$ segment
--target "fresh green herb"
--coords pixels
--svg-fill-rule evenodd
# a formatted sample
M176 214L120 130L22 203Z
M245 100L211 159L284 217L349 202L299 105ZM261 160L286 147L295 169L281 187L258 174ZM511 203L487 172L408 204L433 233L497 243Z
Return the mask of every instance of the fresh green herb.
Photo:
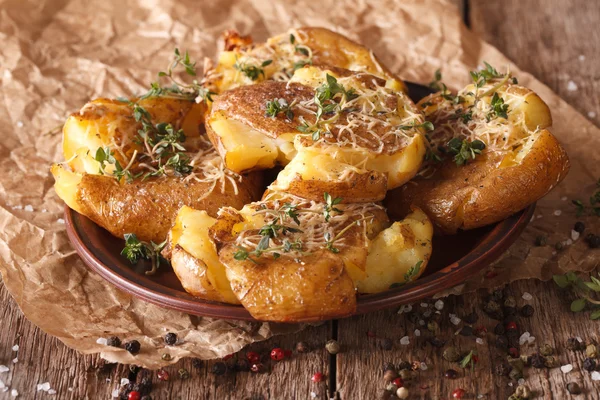
M579 217L583 215L585 210L585 206L581 200L572 200L572 204L576 207L576 216Z
M477 155L480 155L485 148L485 143L477 139L471 142L457 138L453 138L448 142L447 146L450 154L454 155L453 159L457 165L464 165L471 159L475 159Z
M329 193L325 192L324 195L325 204L323 212L324 217L326 222L330 220L332 211L342 215L343 211L335 207L337 205L341 203L343 199L341 197L333 198Z
M450 91L445 84L441 84L442 87L440 95L443 99L450 101L455 104L459 104L464 102L465 100L462 96L458 95L454 96Z
M441 70L437 69L434 74L434 79L430 82L428 86L434 90L439 91L443 89L440 85L442 77Z
M121 252L121 255L128 259L132 264L136 264L143 259L150 260L152 264L151 270L146 272L147 275L151 275L155 273L162 261L166 261L159 255L166 245L167 241L157 244L153 242L147 242L139 240L136 235L132 233L124 234L125 246Z
M247 250L240 246L238 246L238 250L233 254L235 260L242 261L248 260L249 261L253 262L254 264L258 264L258 262L251 257L250 258L250 254Z
M590 196L589 201L590 206L588 212L588 208L585 205L582 200L576 199L578 200L572 200L572 204L576 207L576 214L578 217L583 215L587 212L592 215L599 216L600 218L600 178L596 184L597 188L594 193Z
M312 61L310 60L302 60L295 62L293 65L293 70L295 71L298 69L302 68L306 65L308 65L312 64Z
M264 72L264 68L272 63L272 60L268 59L261 63L260 66L244 63L240 63L238 59L233 67L241 72L253 81L257 80L261 76L265 76Z
M404 281L407 283L412 282L418 275L420 271L423 261L421 260L416 263L416 264L409 268L409 269L404 275Z
M485 69L478 71L471 71L470 74L473 81L476 87L477 88L482 88L485 84L493 79L502 78L506 75L498 73L496 69L486 62L484 60Z
M473 357L474 353L472 349L459 363L459 364L461 367L462 368L467 368L470 364L471 368L475 368L474 367Z
M455 116L457 119L461 119L463 123L467 124L468 122L472 120L473 116L473 111L470 107L468 112L464 112L464 109L460 108L455 112Z
M562 289L571 289L578 298L572 301L570 307L571 311L576 312L582 312L586 307L591 310L590 317L593 320L600 319L600 302L597 298L600 292L600 279L592 275L590 277L590 281L585 281L580 277L571 271L563 275L554 275L553 278L554 282Z
M408 130L416 128L422 128L426 130L424 131L433 131L435 128L433 123L429 121L426 121L420 124L416 124L416 121L413 121L411 124L398 126L398 129L403 130Z
M436 152L431 149L427 149L425 157L426 162L427 161L431 161L435 163L438 163L443 161L443 159L439 156L437 152Z
M295 44L296 40L294 35L292 34L290 34L290 39L289 39L291 44Z
M292 104L288 104L286 100L282 98L275 98L266 102L266 115L274 119L279 113L283 113L290 122L294 116L292 109L294 102Z
M507 113L508 111L508 104L505 104L504 100L499 96L497 92L495 92L492 97L490 105L491 105L491 109L488 113L486 117L488 121L495 117L501 117L507 119L508 117Z
M423 108L425 108L429 106L433 105L433 103L429 101L425 102L420 104L422 105L419 105Z
M326 241L325 249L337 254L340 250L338 248L334 247L334 244L335 238L332 237L331 233L327 232L325 232L324 237Z
M117 181L121 181L122 178L126 178L127 182L130 182L137 177L132 174L129 170L130 164L125 168L123 168L118 160L114 156L114 152L108 147L103 148L101 147L96 150L95 156L95 160L100 163L99 170L100 174L105 175L111 175L106 171L107 165L113 165L114 167L112 174L117 180ZM134 157L135 155L138 153L134 153Z

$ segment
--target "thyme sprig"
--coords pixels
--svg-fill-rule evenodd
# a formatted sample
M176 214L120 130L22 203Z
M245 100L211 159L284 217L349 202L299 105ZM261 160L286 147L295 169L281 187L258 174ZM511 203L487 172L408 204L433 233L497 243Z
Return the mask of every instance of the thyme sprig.
M258 66L248 63L237 60L234 65L234 68L242 73L247 77L253 81L255 81L261 77L265 77L264 68L272 63L272 59L269 59L264 61Z
M97 149L94 159L99 162L99 173L102 175L113 175L120 182L122 178L126 178L127 183L132 181L140 175L133 175L130 170L137 155L137 151L134 151L133 155L128 165L124 169L118 160L114 156L114 152L108 147L101 147ZM114 168L112 173L108 173L106 169L108 165L113 165Z
M325 192L324 195L325 206L324 204L323 214L326 222L329 222L332 212L339 213L337 214L341 214L344 212L340 209L335 207L337 205L341 203L343 199L341 197L333 198L329 193Z
M600 178L596 184L597 189L595 191L589 198L589 208L585 205L583 201L579 199L572 200L572 204L576 207L576 214L578 217L583 215L587 212L600 217Z
M296 102L296 99L289 104L284 98L275 98L272 100L268 100L265 105L265 115L272 118L276 118L279 113L283 113L290 122L294 116L293 110L292 109Z
M136 264L143 259L150 260L152 264L151 270L144 272L148 275L153 275L157 270L161 264L161 262L167 262L160 254L166 245L167 241L157 244L153 242L140 241L134 233L129 233L124 235L125 242L125 246L121 252L121 255L128 259L131 264Z
M597 299L600 293L600 280L591 274L590 281L585 281L580 277L571 271L563 275L553 275L554 282L562 289L571 289L578 298L572 301L570 307L571 311L576 312L580 312L587 308L591 310L590 319L595 320L600 319L600 300Z
M474 160L478 154L479 156L486 147L484 142L477 139L470 142L467 140L462 140L459 138L452 138L447 145L449 153L454 155L453 159L457 165L461 166L466 164L470 160Z

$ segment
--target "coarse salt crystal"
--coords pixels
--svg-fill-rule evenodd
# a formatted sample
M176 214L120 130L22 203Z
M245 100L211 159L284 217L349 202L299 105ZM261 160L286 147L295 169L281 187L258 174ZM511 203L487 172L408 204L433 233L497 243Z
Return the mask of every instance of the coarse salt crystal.
M530 336L530 333L527 331L520 336L519 340L519 344L521 345L525 344L528 340Z
M61 218L59 218L58 220L57 218L57 223L62 224L66 223L65 222L65 220Z
M454 314L450 314L450 322L455 325L458 325L461 321L461 319Z
M525 383L525 379L521 378L518 380L518 384L521 385L523 385Z
M434 305L434 307L438 310L442 310L444 307L444 302L441 300L437 300Z
M19 361L18 358L14 358L12 361L13 364L19 363L17 362Z
M528 344L532 344L534 342L536 338L534 336L530 336L527 341L528 341Z
M56 391L57 390L51 389L46 392L50 395L53 395L57 393ZM71 389L72 391L72 388Z
M513 383L511 382L509 382L508 385L509 387L513 387Z
M571 239L574 241L578 240L579 236L580 238L580 233L574 230L571 230Z
M17 121L16 125L20 128L24 126L24 123L21 121Z
M130 382L129 379L125 378L123 378L120 380L120 384L121 386L126 385Z
M428 318L431 316L432 312L432 310L428 310L423 313L423 317Z
M111 394L113 398L115 398L119 397L119 389L115 389Z
M428 369L428 367L426 363L425 362L421 362L420 365L420 369L424 371Z
M107 339L105 338L98 338L96 341L97 344L106 345L107 345Z
M7 372L9 371L9 368L8 367L4 365L0 365L0 373Z
M414 334L416 334L414 335L418 337L422 334L421 333L419 329L415 329Z
M402 305L398 311L398 314L407 313L411 311L412 311L412 305L408 304L410 305Z
M600 381L600 372L597 371L593 371L591 375L591 379L594 381Z
M314 392L311 392L310 394L311 398L316 398L317 396L318 395Z
M420 306L424 308L427 308L429 306L428 303L420 303Z
M11 392L11 397L15 398L19 396L19 394L17 390L16 389L12 389Z
M50 387L51 387L49 382L43 382L45 383L39 384L37 386L37 391L42 390L46 392L49 391Z
M556 216L560 216L562 213L562 211L560 210L555 210L553 214Z
M0 381L0 389L4 389L6 387L3 381L1 379Z
M70 392L71 392L75 389L73 387L69 387L67 390Z
M524 292L522 296L523 299L527 301L529 301L533 299L533 296L528 292Z
M583 60L584 62L586 58L585 55L581 54L583 55L579 55L578 57L579 61L583 62Z
M576 339L579 343L583 343L583 339L581 337L577 336Z
M15 352L19 350L19 345L15 345L12 347L12 351L16 351Z
M576 83L574 81L570 80L567 85L567 90L570 91L577 91L578 87Z
M565 242L566 245L569 246L573 244L573 240L571 239L567 239Z
M555 251L553 251L552 254L554 256L558 253Z
M484 344L484 340L481 338L476 338L476 343L482 345Z
M566 196L562 196L561 199L563 201L565 201L569 198Z
M24 211L26 211L30 212L34 211L33 207L30 205L25 205L24 207Z
M406 345L410 344L410 340L408 336L405 336L400 339L400 344L402 345Z
M421 326L425 326L425 321L421 319L421 320L418 321L418 324Z
M567 364L560 367L561 371L566 374L572 371L573 370L573 366L571 364Z
M597 113L596 115L596 112L592 111L589 111L587 115L588 115L588 117L592 119L596 117Z

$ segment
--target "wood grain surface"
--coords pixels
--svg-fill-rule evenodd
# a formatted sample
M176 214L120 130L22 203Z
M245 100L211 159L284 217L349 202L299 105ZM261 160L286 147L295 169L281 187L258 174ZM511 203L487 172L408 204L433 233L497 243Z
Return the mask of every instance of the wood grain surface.
M516 384L493 373L495 366L504 359L505 353L494 346L493 328L496 323L480 311L486 292L445 299L438 337L452 340L440 350L427 343L427 328L411 323L404 315L392 310L342 320L337 323L337 332L330 322L287 337L277 337L249 348L266 355L273 347L294 348L298 341L307 341L314 350L273 365L266 374L254 374L246 372L216 376L210 372L214 361L197 370L189 359L167 369L171 376L169 381L161 383L153 372L153 399L294 399L327 398L327 385L335 385L337 392L330 395L342 399L377 399L383 387L383 363L398 363L405 360L425 362L428 370L420 370L410 387L411 398L449 399L453 390L460 387L467 391L466 399L505 399L514 392ZM457 5L466 11L470 28L498 48L518 65L548 85L583 114L598 125L600 112L600 29L600 8L595 0L519 0L455 1ZM57 340L43 333L24 318L4 287L0 285L1 312L0 343L0 364L8 365L11 371L0 374L3 384L17 390L23 399L53 398L45 392L36 392L36 384L47 382L57 391L56 399L108 399L120 380L129 376L129 367L121 365L107 365L97 356L83 356L67 348ZM585 315L573 315L568 309L569 299L551 283L524 281L509 286L519 305L530 304L536 309L532 318L519 318L521 328L537 338L530 348L524 347L523 354L532 353L540 343L548 343L560 349L557 356L560 365L571 363L576 367L567 375L559 369L526 369L525 380L537 399L600 399L600 382L592 382L589 373L581 369L583 354L564 350L568 337L579 336L585 340L600 340L598 322L592 325ZM481 345L473 338L454 334L462 326L450 323L449 312L461 316L476 310L480 319L475 325L484 325L489 331ZM443 360L442 351L451 343L464 351L477 350L479 362L474 370L464 370ZM336 334L342 348L330 370L330 359L323 347L328 338ZM584 395L572 396L566 392L566 383L578 382L584 390ZM314 372L323 372L330 377L318 385L310 381ZM451 380L443 378L444 371L451 367L459 371L459 379ZM179 367L189 370L192 377L184 380L177 378ZM385 338L393 340L392 350L384 350L380 346ZM520 298L525 291L534 295L530 302ZM408 334L410 346L400 345L400 339ZM0 398L10 398L10 392L0 392ZM18 352L11 350L14 344L20 344ZM421 336L414 336L417 328L421 330Z

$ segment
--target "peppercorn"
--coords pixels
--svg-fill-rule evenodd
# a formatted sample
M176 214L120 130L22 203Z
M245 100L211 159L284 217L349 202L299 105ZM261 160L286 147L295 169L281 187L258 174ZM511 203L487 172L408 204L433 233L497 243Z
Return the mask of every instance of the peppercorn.
M531 395L531 391L529 387L525 385L519 385L516 389L515 394L522 399L529 399Z
M412 380L413 376L413 372L409 369L404 369L399 372L400 378L404 381L408 381Z
M514 296L507 296L504 301L504 306L507 307L516 307L516 300Z
M550 356L554 354L554 350L552 346L549 344L545 343L540 346L540 354L542 354L544 356Z
M299 353L303 353L307 352L309 348L307 343L301 341L296 344L296 351Z
M524 364L525 364L521 358L522 357L516 357L507 356L507 361L509 365L512 369L516 369L520 371L524 371Z
M478 315L474 310L473 312L465 316L464 316L463 320L468 324L475 324L478 320Z
M514 368L510 371L509 376L509 378L515 381L517 381L522 378L523 378L523 372L515 368Z
M470 326L467 325L463 326L459 332L461 336L472 336L473 334L473 328Z
M139 390L142 395L146 395L150 393L152 389L152 381L149 375L145 375L140 381L139 386Z
M251 365L250 370L255 373L260 373L264 372L265 368L263 364L261 363L255 363Z
M585 230L585 225L583 222L579 221L578 220L575 224L573 229L577 232L579 233L583 233Z
M557 242L555 245L555 249L558 251L562 251L564 248L564 244L561 242Z
M478 326L474 331L475 336L480 337L478 338L483 338L486 336L487 332L487 328L486 328L483 326Z
M520 350L515 347L510 347L508 351L510 357L515 358L520 358Z
M391 339L387 338L383 338L380 343L381 348L386 351L392 350L393 345L393 341ZM339 345L336 346L338 347L337 349L339 352ZM336 354L337 352L336 353L332 353L332 354Z
M166 361L170 361L172 360L172 356L168 353L163 353L161 357L162 360Z
M529 366L530 364L530 358L532 357L525 355L521 355L520 358L524 366Z
M271 350L270 354L270 358L275 361L280 361L284 359L284 351L280 348L275 348Z
M446 348L443 353L442 356L444 360L451 362L456 362L460 360L461 359L461 355L458 351L454 346L449 346L451 347Z
M545 367L545 357L538 353L531 355L531 365L535 368L537 369L541 369Z
M510 372L511 368L507 363L501 362L497 364L496 363L494 370L495 374L499 376L508 376L509 372Z
M138 340L133 340L132 341L125 343L125 349L130 353L134 355L139 353L141 346Z
M393 369L387 369L384 373L384 381L387 383L392 381L398 377L398 376L397 372Z
M587 241L589 247L593 249L600 248L600 236L598 235L592 235Z
M447 342L436 337L431 337L426 340L434 347L437 348L442 348L446 343Z
M255 364L260 362L260 356L258 353L250 351L246 353L246 357L248 361L252 364Z
M131 391L128 395L127 399L130 400L140 400L141 398L141 394L137 391Z
M583 369L590 372L595 370L596 368L596 362L594 359L590 358L586 358L583 362Z
M180 378L180 379L184 380L189 378L190 376L190 374L188 370L182 368L178 370L178 374Z
M192 358L192 366L197 369L201 369L203 366L203 362L202 360L198 358L194 358L193 360Z
M534 243L535 243L535 245L539 247L544 246L546 245L547 241L545 236L541 235L539 236L537 236Z
M450 379L455 379L458 377L458 373L456 370L452 369L447 369L444 374L445 378Z
M164 341L166 344L171 346L176 344L177 342L177 334L170 332L164 336Z
M499 323L495 326L494 331L494 333L497 335L503 335L505 332L505 328L503 323Z
M522 307L520 311L521 316L527 318L531 317L534 313L534 307L528 304Z
M569 338L566 345L567 349L574 351L577 351L582 350L583 344L576 338Z
M550 368L554 368L558 366L558 360L553 356L546 356L545 359L545 367Z
M495 340L495 343L496 347L502 350L504 350L508 348L508 340L506 336L497 336Z
M216 362L216 363L212 365L211 371L214 375L219 376L224 375L226 372L227 368L225 363L223 362Z
M318 372L314 374L311 379L313 383L314 382L317 383L321 382L324 378L324 377L323 373L319 372Z
M508 341L509 348L511 347L518 348L520 345L519 341L520 335L519 331L517 330L508 330L506 334Z
M597 356L597 348L595 344L589 344L586 348L586 355L591 358L596 358Z
M520 398L520 397L513 393L514 394L511 394L508 398L508 400L524 400Z
M504 293L503 289L497 289L490 294L490 300L494 301L499 302L504 298Z
M410 370L412 366L410 362L407 361L403 361L399 364L398 369L399 371L406 370Z
M504 314L499 303L495 301L491 300L484 304L483 310L489 317L497 320L501 320L504 318Z
M385 389L381 389L379 394L378 399L383 400L391 400L393 395L394 395L393 391L392 391Z
M435 333L439 332L439 324L435 321L429 321L427 324L427 328L430 332Z
M166 371L162 369L157 372L157 376L160 381L168 381L169 379L169 373Z
M107 339L107 346L118 347L122 346L121 345L121 341L119 337L115 336L112 336Z
M399 376L392 381L393 385L397 388L405 386L404 385L404 381Z
M462 399L466 393L464 389L460 388L456 389L452 392L452 397L455 399Z
M409 390L404 387L399 387L396 392L396 396L401 399L407 399L409 395Z
M571 382L567 384L567 391L571 394L577 395L582 393L580 386L575 382Z

